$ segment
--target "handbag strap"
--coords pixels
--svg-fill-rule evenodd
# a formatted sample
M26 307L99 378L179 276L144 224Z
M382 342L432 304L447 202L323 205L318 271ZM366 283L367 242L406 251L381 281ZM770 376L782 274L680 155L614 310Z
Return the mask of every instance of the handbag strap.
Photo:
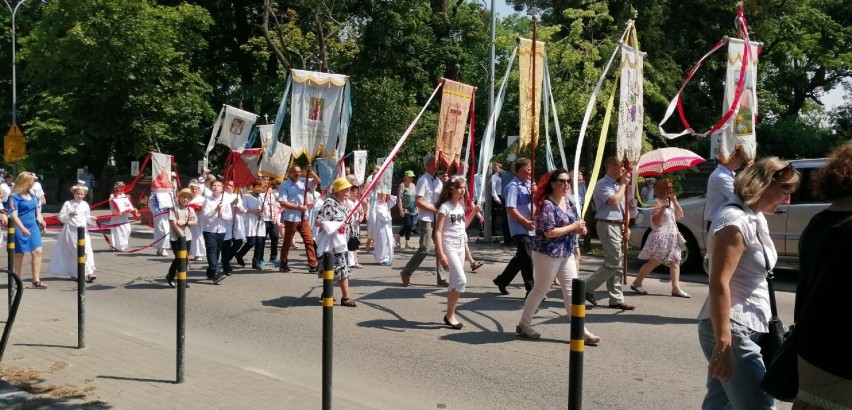
M761 246L765 262L766 278L769 292L770 308L771 315L774 319L778 317L775 294L774 287L774 280L775 278L773 270L770 268L770 264L766 250L757 227L756 226L755 233L757 239ZM725 206L733 206L745 211L745 209L739 203L731 202Z

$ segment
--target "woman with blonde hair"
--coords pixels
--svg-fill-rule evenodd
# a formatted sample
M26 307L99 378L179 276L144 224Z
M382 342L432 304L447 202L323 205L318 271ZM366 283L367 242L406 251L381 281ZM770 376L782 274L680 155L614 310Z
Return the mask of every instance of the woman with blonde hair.
M709 231L708 251L710 263L708 296L698 316L698 329L700 345L708 362L706 386L707 390L701 407L705 409L736 408L741 409L775 409L774 399L759 388L766 370L758 341L769 332L770 307L767 274L774 266L778 256L771 237L764 214L773 214L779 205L788 204L791 194L799 187L800 177L792 165L776 157L768 157L757 162L737 175L734 182L735 199L716 212Z
M24 254L31 253L32 287L36 289L44 289L48 286L40 281L40 275L42 260L42 244L41 231L46 225L41 213L39 200L30 192L35 182L35 174L28 172L21 172L16 179L15 183L10 195L9 206L10 217L15 226L15 254L14 258L15 274L21 276Z

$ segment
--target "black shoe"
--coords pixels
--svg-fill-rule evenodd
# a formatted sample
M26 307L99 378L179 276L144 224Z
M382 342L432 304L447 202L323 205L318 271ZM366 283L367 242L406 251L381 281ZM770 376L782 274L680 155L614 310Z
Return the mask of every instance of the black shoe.
M610 308L622 310L634 310L635 306L627 304L622 302L623 303L611 304L609 306Z
M281 264L281 265L279 268L279 272L291 272L291 270L288 266L287 264Z
M169 286L173 288L175 288L175 279L174 275L168 274L166 276L166 280Z
M318 272L318 267L316 266L312 266L314 267L309 267L308 273L311 274L317 274Z
M212 280L216 277L215 276L211 274L207 274L206 276L208 280Z
M585 299L591 304L595 306L599 305L598 304L595 297L592 293L588 292L586 292L585 295Z
M232 271L225 271L227 272L223 272L224 276L230 276L232 275Z
M214 277L213 282L213 283L218 285L221 281L225 279L227 276L222 274L218 274Z
M446 316L447 315L445 315L443 320L446 325L453 329L458 330L462 329L464 326L461 322L454 324L452 324Z
M500 285L496 279L494 279L493 282L498 288L499 292L503 295L507 295L510 293L509 292L504 285Z
M237 263L240 267L245 267L245 261L240 257L235 257L235 259Z
M261 266L257 264L255 264L253 263L251 268L257 270L262 270Z

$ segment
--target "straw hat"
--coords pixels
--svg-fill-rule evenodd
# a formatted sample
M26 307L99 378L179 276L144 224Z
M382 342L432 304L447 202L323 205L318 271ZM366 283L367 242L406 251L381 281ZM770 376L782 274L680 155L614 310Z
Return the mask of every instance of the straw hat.
M345 178L338 178L333 181L332 186L332 193L337 193L342 190L350 188L352 186L350 182Z
M190 199L195 196L194 195L191 190L190 188L183 188L178 192L177 197L179 198L183 196L186 196L190 198Z

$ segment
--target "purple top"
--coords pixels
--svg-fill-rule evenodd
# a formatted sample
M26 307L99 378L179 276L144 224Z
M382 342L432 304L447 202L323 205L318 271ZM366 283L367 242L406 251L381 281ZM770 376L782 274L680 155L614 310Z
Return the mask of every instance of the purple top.
M556 258L562 258L569 257L577 246L578 241L576 232L554 238L546 238L544 233L555 228L567 226L577 221L576 211L569 205L565 212L549 199L542 201L542 205L535 219L535 237L533 238L532 245L534 251Z

